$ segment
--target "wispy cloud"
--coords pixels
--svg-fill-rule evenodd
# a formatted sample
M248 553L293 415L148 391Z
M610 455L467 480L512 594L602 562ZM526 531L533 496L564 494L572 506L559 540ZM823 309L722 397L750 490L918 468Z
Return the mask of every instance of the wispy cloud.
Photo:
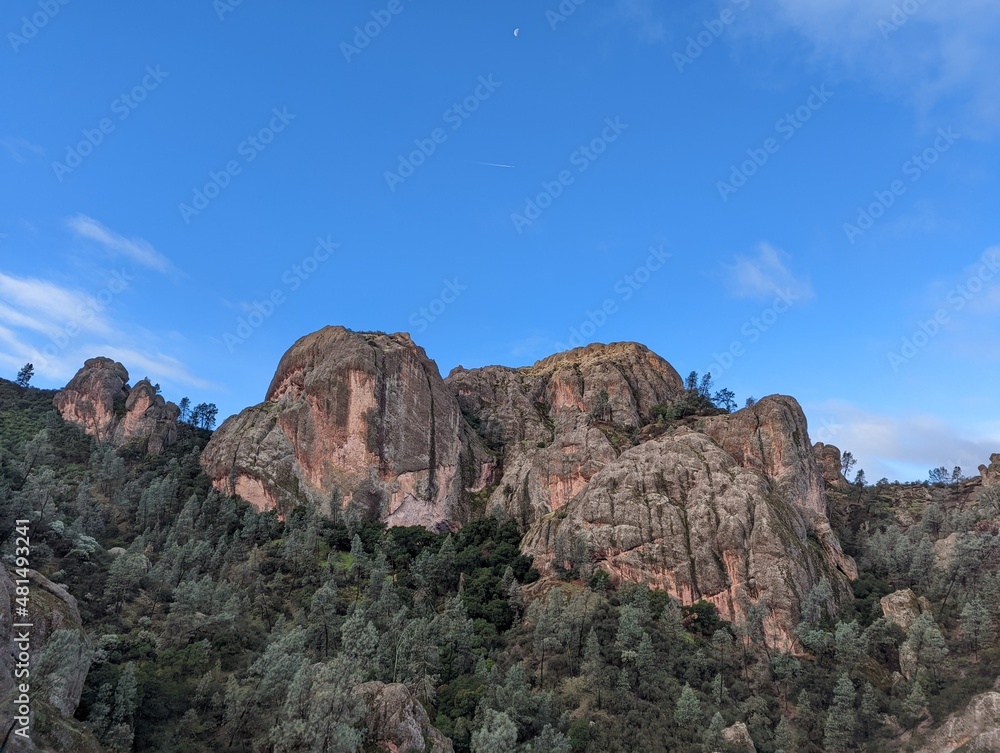
M791 256L766 242L758 244L756 255L751 257L737 257L734 263L727 265L725 269L728 283L731 293L738 298L764 299L773 297L776 293L789 291L795 299L808 300L814 296L812 286L807 279L798 277L788 268Z
M44 156L45 152L44 148L25 139L17 137L9 137L0 140L0 144L7 152L10 157L16 162L22 164L26 163L29 156L38 158Z
M182 362L172 356L158 351L149 333L112 314L116 299L129 288L128 274L117 273L93 294L46 280L30 277L20 277L0 272L0 373L10 376L26 362L32 362L39 377L50 384L64 383L81 367L86 359L99 355L111 357L124 363L135 379L147 374L155 380L207 389L215 386L192 374Z
M111 230L93 218L80 214L67 221L70 229L79 237L95 241L113 254L124 256L141 265L162 273L172 273L174 269L170 261L160 253L146 240L139 238L127 238Z
M808 41L815 62L839 67L846 75L863 77L893 95L902 96L926 115L943 106L956 109L956 114L972 116L981 127L994 130L1000 126L1000 58L996 53L996 41L1000 28L1000 5L993 0L958 0L904 3L892 0L758 0L755 24L741 25L739 33L755 32L771 48L770 36L788 31Z
M846 401L829 401L824 403L805 406L812 425L816 416L824 416L836 430L818 438L837 446L843 451L851 451L859 460L859 467L864 469L870 483L884 476L892 480L926 480L928 469L944 466L950 468L961 466L966 475L975 475L979 464L987 463L990 454L1000 449L1000 436L973 436L937 415L920 413L892 416L868 410Z

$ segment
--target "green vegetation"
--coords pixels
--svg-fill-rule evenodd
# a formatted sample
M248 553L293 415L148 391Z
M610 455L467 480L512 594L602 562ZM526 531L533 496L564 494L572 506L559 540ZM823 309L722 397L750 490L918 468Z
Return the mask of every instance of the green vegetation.
M485 503L473 503L481 518L453 534L330 520L298 507L283 519L212 490L197 461L210 432L185 422L178 442L158 457L102 448L53 413L50 393L0 381L0 535L3 554L12 552L13 519L31 518L34 567L75 593L95 655L77 715L111 751L366 751L364 701L353 689L366 680L405 684L460 753L496 751L598 753L721 750L723 728L742 721L762 753L898 749L899 730L944 717L993 684L1000 659L996 628L1000 601L1000 541L988 494L975 508L949 506L950 487L940 487L941 503L922 506L907 526L897 519L890 486L853 487L833 497L837 532L862 567L852 602L839 614L830 613L832 587L823 580L806 599L795 634L808 653L792 655L765 643L768 605L743 603L738 621L727 623L707 600L687 606L639 585L615 585L574 542L564 542L573 568L543 581L520 551L517 525L483 516ZM906 586L933 605L906 633L882 619L879 598ZM75 649L70 635L55 635L48 662ZM937 561L935 543L952 541L951 560ZM908 678L900 678L901 656L912 656Z

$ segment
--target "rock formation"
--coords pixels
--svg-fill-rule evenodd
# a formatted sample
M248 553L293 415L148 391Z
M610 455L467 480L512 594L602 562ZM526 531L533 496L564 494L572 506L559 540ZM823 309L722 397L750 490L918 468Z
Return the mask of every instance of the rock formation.
M10 573L0 564L0 705L0 728L6 733L14 720L12 699L17 697L16 687L26 680L15 675L20 658L14 638L21 630L12 626L16 623L30 622L30 665L32 672L29 678L33 728L42 731L29 741L13 737L11 751L40 751L71 750L84 752L101 750L87 728L73 718L81 697L91 662L91 654L76 601L66 590L33 570L28 572L30 593L29 620L14 619L15 584ZM43 653L47 653L45 663L39 662Z
M470 494L488 484L493 470L490 453L464 420L454 395L445 385L434 362L406 334L358 333L339 327L327 327L296 342L282 358L262 404L247 409L224 422L205 449L201 461L217 489L240 495L260 509L286 510L298 503L309 502L324 510L380 517L391 525L449 526L469 519Z
M979 466L982 483L983 488L1000 486L1000 453L993 453L990 458L990 462L988 466L984 464Z
M843 476L841 451L835 446L817 442L813 447L813 453L816 459L820 472L828 486L836 488L846 487L850 482Z
M394 753L454 753L451 741L432 725L425 710L404 685L370 682L359 686L358 690L365 699L368 709L366 716L368 727L366 744L376 750Z
M515 519L526 533L523 546L543 572L576 567L605 569L616 580L645 581L688 603L703 599L713 602L726 620L739 619L749 603L767 604L765 630L772 643L792 647L800 600L824 577L834 586L835 599L848 594L847 579L857 577L854 561L843 554L827 518L826 484L809 439L804 415L794 399L775 395L737 413L690 418L671 426L656 423L657 416L685 397L684 383L670 364L643 346L632 343L587 346L541 360L529 368L456 369L443 381L434 365L406 334L358 333L331 326L297 341L281 360L264 402L225 421L204 451L201 462L219 490L240 495L259 508L284 510L305 501L329 512L377 516L391 525L455 526L475 515L499 510Z
M130 388L128 384L129 374L123 365L105 357L88 359L63 390L57 393L53 402L64 420L78 425L87 433L99 441L121 446L137 441L143 443L147 452L157 454L176 441L179 410L175 404L165 401L146 378Z
M846 580L857 576L856 563L844 554L828 522L824 480L809 442L805 418L794 399L775 395L735 414L711 416L664 436L652 424L656 406L668 406L682 396L684 386L677 372L665 361L638 344L593 345L548 358L529 368L456 369L448 378L469 421L502 456L503 477L489 499L489 508L502 508L528 530L523 546L543 572L577 567L605 569L615 580L638 581L666 590L686 604L702 599L713 602L725 620L739 619L748 604L764 601L769 611L764 626L770 641L789 648L801 600L823 576L832 582L837 597L848 595Z
M973 698L964 711L952 715L933 733L925 744L919 749L919 753L953 753L957 751L1000 751L1000 692L987 692Z

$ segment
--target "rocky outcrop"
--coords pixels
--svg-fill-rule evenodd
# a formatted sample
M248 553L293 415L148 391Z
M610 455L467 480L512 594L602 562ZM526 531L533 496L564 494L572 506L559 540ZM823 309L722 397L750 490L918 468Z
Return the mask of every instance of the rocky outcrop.
M28 656L32 727L42 731L29 741L14 737L12 751L78 750L83 752L100 750L85 726L73 720L91 663L91 654L76 601L66 590L35 571L28 571L30 595L27 620L15 616L15 584L12 576L0 564L0 703L0 728L6 733L13 722L18 686L26 680L16 674L24 659L15 640L23 631L14 624L28 623Z
M734 753L757 753L757 749L754 743L747 727L743 722L738 722L722 731L722 736L728 750Z
M925 744L919 749L919 753L952 753L956 751L1000 751L1000 693L989 692L974 697L963 712L954 714L932 734Z
M515 369L495 366L472 370L455 369L446 380L456 394L464 415L490 445L503 454L503 476L487 504L507 510L525 528L553 510L558 510L579 494L599 470L617 457L623 445L633 444L639 429L653 420L653 408L676 400L684 390L681 378L669 363L645 347L634 342L608 345L596 344L548 357L529 367Z
M123 365L108 358L100 357L88 360L63 390L55 394L54 403L64 420L78 425L88 434L99 441L121 446L134 442L144 443L146 452L157 454L176 441L179 410L175 404L165 401L147 379L143 379L133 387L128 386L129 373Z
M1000 486L1000 453L995 453L991 455L989 465L980 465L978 469L981 475L982 485L984 488Z
M602 568L618 580L645 582L668 591L687 605L703 598L714 603L725 620L740 620L749 604L766 604L765 630L771 643L791 648L801 600L824 577L832 583L836 599L850 594L846 579L856 577L854 561L843 554L827 518L826 485L810 443L804 414L792 398L772 395L737 413L689 419L669 425L656 422L663 409L688 396L675 368L643 346L632 343L586 346L542 360L527 368L456 369L443 381L434 365L406 334L360 333L329 326L298 341L283 357L263 402L224 422L202 454L202 463L218 490L241 495L260 509L285 509L306 501L334 514L377 516L390 524L451 528L475 515L497 510L517 520L525 534L523 547L541 571Z
M905 589L889 594L879 600L884 616L889 622L898 626L906 633L926 609L926 599L922 602L911 589Z
M613 463L602 469L566 508L534 524L523 544L542 570L586 564L604 569L617 581L642 582L667 591L686 605L701 600L712 602L725 620L740 620L750 603L766 603L765 631L769 644L790 648L795 644L791 629L799 620L799 603L821 578L826 577L845 594L844 579L817 540L810 540L807 517L777 494L761 473L743 467L705 434L691 431L655 440L628 449Z
M628 343L590 346L548 358L528 368L458 369L447 377L467 418L502 457L503 476L488 503L514 517L527 532L523 547L541 571L602 568L619 581L644 582L667 591L687 605L703 598L714 603L725 620L740 619L749 603L767 602L765 626L770 642L791 648L801 600L823 576L830 580L838 597L848 595L846 580L857 576L855 562L844 554L828 522L824 480L809 440L805 417L794 399L775 395L734 414L709 417L667 436L653 424L657 406L668 406L683 396L684 384L671 365L642 346Z
M226 420L203 451L202 463L217 489L242 496L258 508L283 511L306 501L329 513L378 517L393 525L421 525L432 528L450 527L469 518L470 493L482 488L492 479L492 457L461 415L457 399L445 385L436 366L407 334L359 333L340 327L327 327L296 342L282 357L264 402Z
M775 395L762 399L750 407L735 413L706 419L703 430L744 467L761 473L768 481L771 488L791 506L799 510L835 565L851 579L857 578L857 568L853 559L843 554L839 541L830 527L823 477L809 442L806 418L799 404L791 397Z
M848 486L850 482L843 476L842 457L840 449L835 446L818 442L813 445L813 453L822 476L829 487L842 488Z
M404 685L370 682L357 687L367 704L368 710L366 718L368 727L366 745L375 750L391 753L454 753L451 741L432 725L425 710Z

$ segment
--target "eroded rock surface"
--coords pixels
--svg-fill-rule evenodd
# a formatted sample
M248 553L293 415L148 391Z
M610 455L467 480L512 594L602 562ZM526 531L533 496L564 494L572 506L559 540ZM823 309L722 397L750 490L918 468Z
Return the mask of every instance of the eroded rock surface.
M931 736L925 745L919 749L919 753L952 753L959 750L978 751L1000 751L1000 693L989 692L974 697L965 710L950 717Z
M175 404L165 401L146 378L132 387L128 386L129 374L122 364L105 357L88 359L63 390L55 396L54 403L64 420L78 425L89 435L100 441L120 446L136 441L144 443L147 452L157 454L176 441L179 410Z
M455 390L464 413L502 457L503 477L489 499L489 508L502 508L528 530L523 546L543 572L582 566L603 568L617 580L644 582L666 590L686 604L702 599L713 602L725 619L739 619L748 604L765 601L770 612L764 623L771 642L789 647L801 600L823 576L830 580L838 597L847 595L846 579L857 577L855 561L844 555L828 521L824 479L808 439L805 416L793 398L773 395L738 413L709 417L667 435L653 431L654 406L668 406L683 395L683 382L665 360L636 344L591 345L518 369L496 367L452 372L447 381Z
M358 687L368 706L367 720L368 728L366 744L386 753L454 753L451 741L432 725L425 710L404 685L369 682Z
M491 456L462 417L456 398L445 385L436 366L406 334L356 333L341 327L327 327L296 342L282 358L263 402L224 421L202 453L202 462L217 489L242 496L261 510L275 508L283 512L298 503L309 502L332 514L347 511L380 518L394 525L450 526L468 519L470 493L485 486L492 476Z
M30 593L29 620L17 618L14 611L17 604L14 577L0 564L0 728L7 732L14 720L14 700L17 696L16 686L25 681L15 675L20 658L15 640L23 630L13 624L30 623L30 679L33 726L44 730L30 741L14 736L11 742L13 751L77 750L82 751L100 750L85 726L73 719L91 663L91 653L76 601L64 588L34 571L28 571Z

